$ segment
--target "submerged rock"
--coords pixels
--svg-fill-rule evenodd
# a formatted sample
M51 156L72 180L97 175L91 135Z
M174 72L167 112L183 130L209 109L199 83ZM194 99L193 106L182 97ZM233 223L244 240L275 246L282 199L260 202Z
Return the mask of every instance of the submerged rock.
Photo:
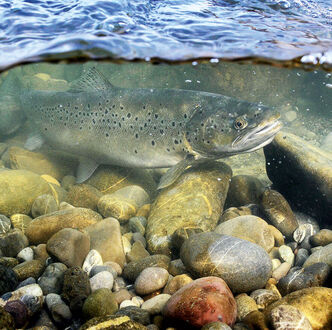
M229 220L225 222L218 225L215 230L216 233L227 235L250 241L259 245L265 249L268 253L274 246L275 240L267 222L260 218L252 215L244 215Z
M146 235L149 251L153 253L159 253L171 255L171 237L176 230L183 227L197 227L205 231L213 230L217 224L222 212L228 189L232 171L226 164L214 162L198 169L191 169L184 173L175 183L161 191L153 204L152 204L146 230Z
M0 172L0 214L10 216L16 213L29 214L31 210L31 207L35 199L42 194L52 193L52 188L45 180L38 175L32 172L24 170L5 170Z
M29 151L25 149L17 147L11 147L9 150L10 166L12 169L23 170L27 170L35 173L40 175L47 174L59 180L67 174L73 172L74 165L76 164L63 157L58 153L50 154L45 154Z
M332 204L332 154L324 151L297 136L290 133L282 132L277 134L273 142L265 147L264 151L266 158L266 167L267 173L274 186L279 191L285 196L287 200L296 206L296 208L304 212L312 213L318 216L323 224L331 222Z
M82 229L88 226L96 223L103 218L97 213L89 209L81 208L70 208L63 210L57 211L52 213L35 218L29 225L26 231L26 234L29 240L30 244L35 244L46 243L50 237L56 233L60 230L64 228L71 228Z
M296 308L302 312L309 321L313 329L322 330L329 329L332 322L332 289L323 287L313 287L296 291L289 294L284 297L276 302L269 305L264 311L265 316L270 320L271 318L271 311L275 308L281 305L290 305Z
M201 327L211 322L222 321L228 325L232 326L235 322L237 312L236 303L232 293L223 279L211 276L198 279L184 286L174 294L172 296L168 301L163 311L164 315L169 318L185 322L195 327Z
M42 215L54 212L58 210L58 204L54 197L52 195L48 194L43 194L45 195L38 196L35 200L32 205L31 213L34 218L38 217Z
M213 232L207 232L191 236L183 245L181 249L181 259L189 272L196 276L202 277L207 276L217 276L222 278L228 285L231 289L233 293L238 293L247 292L264 287L272 272L272 263L270 258L266 251L258 245L245 240L230 236L218 234Z
M67 195L66 202L76 207L80 207L92 209L92 210L97 211L97 204L99 199L101 198L102 194L99 190L94 187L90 185L84 184L80 184L76 185L76 184L70 187Z

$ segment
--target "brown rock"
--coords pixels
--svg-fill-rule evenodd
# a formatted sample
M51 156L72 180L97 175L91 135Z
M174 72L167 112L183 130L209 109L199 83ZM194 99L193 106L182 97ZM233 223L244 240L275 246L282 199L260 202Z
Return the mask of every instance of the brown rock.
M28 277L32 277L36 279L41 275L45 267L45 263L39 260L32 260L30 261L26 261L17 265L13 269L18 277L19 281L22 281L28 278Z
M90 236L91 248L97 250L101 255L104 262L113 261L117 263L122 267L124 266L125 262L125 256L123 248L119 222L113 218L107 218L86 228L85 229Z
M219 223L222 223L231 219L235 218L239 216L248 215L252 215L252 212L250 208L246 206L242 206L240 207L231 207L225 210L222 215L220 220Z
M60 230L64 228L71 228L82 229L88 226L96 223L103 218L97 213L89 209L81 208L69 208L71 209L62 210L54 212L53 213L38 217L31 222L26 231L26 234L29 240L30 244L35 244L46 243L50 237L56 233Z
M140 241L136 241L132 246L131 251L126 254L126 256L127 262L136 261L149 256L150 255L143 245Z
M69 228L64 228L59 231L55 234L47 241L47 245L46 247L49 254L57 258L60 262L64 263L68 267L81 267L85 258L90 250L90 239L87 234L75 229Z
M241 293L235 297L236 302L237 306L237 321L241 321L250 313L254 311L258 311L258 307L254 299L246 294L247 293Z
M42 261L44 264L49 255L46 248L46 244L39 244L39 245L33 248L34 254L34 259Z
M23 214L13 214L10 218L12 224L14 228L19 229L24 233L31 222L32 220L32 218L27 215Z
M97 206L98 200L102 197L102 193L99 190L92 186L87 184L78 184L80 185L75 185L71 186L69 190L67 195L66 202L76 207L80 207L92 209L92 210L97 211Z
M178 275L172 278L166 285L163 290L163 293L172 295L181 288L187 284L192 282L193 280L190 276L186 274L181 274L183 275Z

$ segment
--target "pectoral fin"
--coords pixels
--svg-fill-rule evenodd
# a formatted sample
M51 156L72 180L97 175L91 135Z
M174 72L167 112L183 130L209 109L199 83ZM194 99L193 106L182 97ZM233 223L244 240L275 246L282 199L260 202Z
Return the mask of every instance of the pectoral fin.
M168 169L168 170L161 178L158 186L157 189L162 189L167 187L174 183L180 176L184 171L190 168L197 163L199 162L193 158L189 156L172 167Z
M76 175L77 179L76 181L77 183L81 183L85 181L90 178L99 165L98 163L97 163L93 160L86 158L80 158L80 160Z

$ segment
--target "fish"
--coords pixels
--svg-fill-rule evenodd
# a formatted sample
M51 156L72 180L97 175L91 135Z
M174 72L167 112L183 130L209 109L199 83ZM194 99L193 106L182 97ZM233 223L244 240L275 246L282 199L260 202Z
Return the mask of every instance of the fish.
M29 90L21 93L21 103L24 112L37 131L27 140L26 147L31 150L40 146L45 142L56 148L78 156L77 182L83 182L89 178L100 164L105 164L136 168L170 168L160 179L159 190L172 184L187 169L198 165L206 161L215 160L241 153L254 151L270 143L281 128L280 115L263 105L249 102L218 94L201 91L173 89L137 88L125 88L113 86L106 77L95 68L90 68L78 79L72 82L69 89L63 92Z

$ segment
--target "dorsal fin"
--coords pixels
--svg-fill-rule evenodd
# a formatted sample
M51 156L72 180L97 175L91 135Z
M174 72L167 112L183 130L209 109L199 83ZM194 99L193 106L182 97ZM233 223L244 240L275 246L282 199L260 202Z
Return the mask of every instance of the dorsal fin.
M86 91L104 91L114 86L107 80L107 78L94 67L93 67L89 69L79 78L71 82L69 92L77 92L75 93Z

